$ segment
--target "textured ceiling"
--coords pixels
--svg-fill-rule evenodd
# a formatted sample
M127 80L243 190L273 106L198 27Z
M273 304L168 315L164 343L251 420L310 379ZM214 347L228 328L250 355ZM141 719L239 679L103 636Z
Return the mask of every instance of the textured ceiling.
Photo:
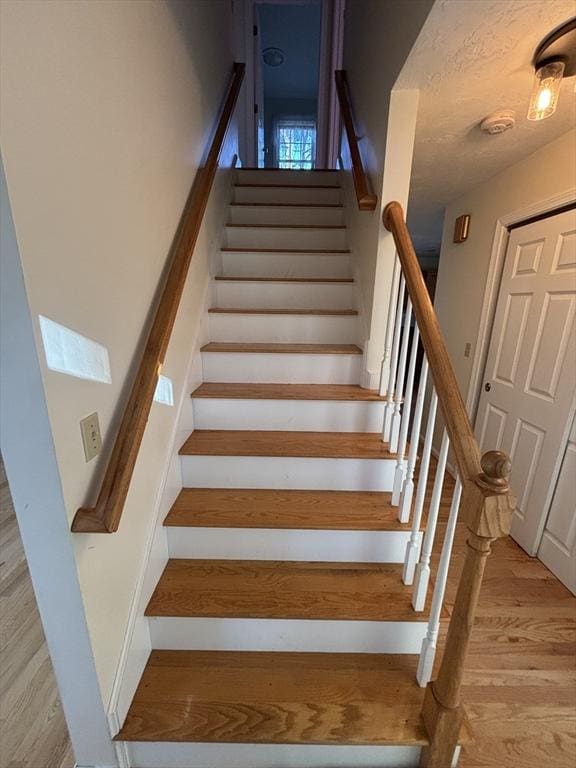
M531 62L534 51L544 36L576 13L576 0L437 0L430 13L396 83L396 88L417 88L421 90L409 207L409 223L419 254L430 253L439 250L444 209L449 202L550 142L574 126L576 117L575 78L564 79L557 113L544 121L530 122L526 118L533 73ZM500 109L516 110L517 126L504 134L493 136L483 134L478 127L479 122L490 113Z
M321 19L321 5L319 0L312 0L308 3L291 4L258 4L257 8L263 49L270 47L280 48L286 55L285 61L281 66L271 67L262 62L262 66L265 96L275 98L299 98L316 99L318 90L319 58Z

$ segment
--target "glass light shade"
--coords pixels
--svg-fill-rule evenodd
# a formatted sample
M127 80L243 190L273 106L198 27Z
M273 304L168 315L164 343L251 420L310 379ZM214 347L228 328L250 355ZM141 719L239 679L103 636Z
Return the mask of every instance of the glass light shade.
M527 118L534 121L544 119L550 116L555 112L558 100L565 64L561 61L555 61L543 65L536 69L533 88Z

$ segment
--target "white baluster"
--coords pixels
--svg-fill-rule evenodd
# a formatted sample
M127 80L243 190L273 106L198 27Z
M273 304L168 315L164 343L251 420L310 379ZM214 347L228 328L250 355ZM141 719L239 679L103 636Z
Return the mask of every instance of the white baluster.
M412 304L408 297L404 318L401 348L395 387L394 398L394 408L390 433L389 447L392 453L396 453L398 449L398 445L400 430L402 406L405 378L412 312Z
M418 348L419 344L419 332L416 323L414 328L408 373L403 407L402 412L400 432L397 451L397 461L393 487L392 500L392 504L395 506L399 505L406 472L406 461L405 457L413 394L413 388Z
M399 290L397 300L393 342L391 356L389 382L385 409L382 440L387 443L390 439L391 426L394 409L394 396L400 344L400 337L402 326L402 315L405 291L405 281L403 275L400 275Z
M420 611L424 610L430 574L430 559L436 530L445 470L449 445L449 440L446 430L444 430L438 462L426 529L423 542L421 559L416 569L415 583L412 601L412 605L415 611Z
M422 417L428 373L428 365L427 358L424 356L422 365L417 398L411 434L411 440L407 466L401 496L399 514L399 522L406 523L409 521L414 489L414 478L420 434Z
M399 283L401 269L399 260L397 254L394 261L394 266L391 286L389 308L387 321L385 345L381 373L379 395L386 396L389 390L393 385L391 381L391 356L395 327L394 321L396 314L396 308L398 299Z
M462 487L459 477L457 477L452 500L446 531L441 553L432 602L431 612L426 636L423 641L417 673L417 681L421 687L425 687L431 679L435 656L440 625L441 613L445 592L460 503Z
M413 582L417 563L419 558L422 538L420 530L427 485L431 450L434 432L438 400L438 397L435 390L433 390L428 413L426 432L420 465L411 537L407 545L405 561L403 572L403 583L410 586Z

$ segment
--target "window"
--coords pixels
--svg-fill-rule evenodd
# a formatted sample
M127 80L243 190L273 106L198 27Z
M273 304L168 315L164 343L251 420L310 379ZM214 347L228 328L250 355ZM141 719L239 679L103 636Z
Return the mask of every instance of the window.
M276 124L276 139L278 167L287 169L308 170L313 168L315 160L316 126L314 121L291 120L279 120Z

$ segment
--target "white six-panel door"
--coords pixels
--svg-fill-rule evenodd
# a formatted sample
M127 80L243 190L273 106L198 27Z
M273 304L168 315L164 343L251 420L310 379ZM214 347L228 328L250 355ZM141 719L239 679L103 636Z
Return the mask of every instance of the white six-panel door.
M516 229L510 234L479 406L476 427L482 450L499 448L509 453L513 465L511 486L518 499L511 535L531 554L537 553L570 426L569 421L575 392L576 232L576 212L572 210Z

